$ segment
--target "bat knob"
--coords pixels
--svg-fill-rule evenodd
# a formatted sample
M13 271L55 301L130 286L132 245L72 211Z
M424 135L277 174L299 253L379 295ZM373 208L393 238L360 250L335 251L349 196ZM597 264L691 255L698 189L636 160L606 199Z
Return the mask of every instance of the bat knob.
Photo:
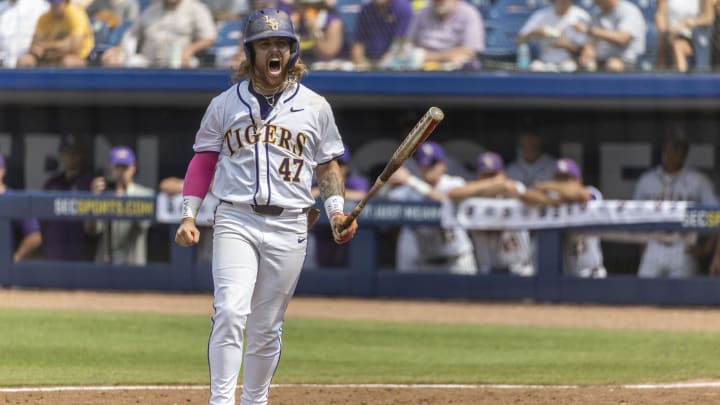
M444 113L439 107L433 106L427 111L433 120L435 120L440 121L444 119Z

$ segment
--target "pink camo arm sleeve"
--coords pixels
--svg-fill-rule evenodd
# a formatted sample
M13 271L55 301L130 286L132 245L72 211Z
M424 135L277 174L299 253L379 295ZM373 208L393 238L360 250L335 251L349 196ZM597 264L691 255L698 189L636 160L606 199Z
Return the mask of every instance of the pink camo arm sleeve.
M183 183L183 196L194 196L203 200L208 191L219 156L219 152L199 152L194 155L189 164Z

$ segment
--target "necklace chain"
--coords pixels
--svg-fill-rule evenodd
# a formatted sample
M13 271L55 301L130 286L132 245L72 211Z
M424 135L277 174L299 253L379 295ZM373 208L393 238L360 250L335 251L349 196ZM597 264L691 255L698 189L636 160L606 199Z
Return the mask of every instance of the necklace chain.
M277 92L273 94L268 96L269 95L263 95L267 102L271 107L274 107L275 105Z

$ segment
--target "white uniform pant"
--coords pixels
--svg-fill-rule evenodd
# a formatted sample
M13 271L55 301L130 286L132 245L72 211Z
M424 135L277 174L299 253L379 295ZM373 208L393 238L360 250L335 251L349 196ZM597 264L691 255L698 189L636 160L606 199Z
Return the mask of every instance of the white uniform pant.
M240 404L267 404L269 387L280 358L282 325L287 306L296 286L306 253L307 233L307 216L296 209L292 215L270 216L258 215L246 206L234 206L224 203L217 208L215 223L213 250L214 313L208 348L211 390L210 404L217 405L235 404L235 394L239 372L244 360L243 390ZM243 332L247 334L246 351L243 359Z
M666 277L677 278L690 277L696 275L698 271L698 265L696 259L686 252L687 246L685 242L677 242L670 244L654 241L650 241L647 245L639 266L638 276L643 278Z

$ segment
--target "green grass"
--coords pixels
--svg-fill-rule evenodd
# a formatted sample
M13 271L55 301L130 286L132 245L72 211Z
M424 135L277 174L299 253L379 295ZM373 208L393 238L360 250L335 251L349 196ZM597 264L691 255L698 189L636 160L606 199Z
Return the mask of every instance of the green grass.
M282 361L274 383L396 383L619 384L720 378L720 333L615 331L581 329L419 324L309 320L291 319L285 325ZM206 350L209 319L203 316L81 313L3 310L0 316L0 385L171 384L208 384Z

